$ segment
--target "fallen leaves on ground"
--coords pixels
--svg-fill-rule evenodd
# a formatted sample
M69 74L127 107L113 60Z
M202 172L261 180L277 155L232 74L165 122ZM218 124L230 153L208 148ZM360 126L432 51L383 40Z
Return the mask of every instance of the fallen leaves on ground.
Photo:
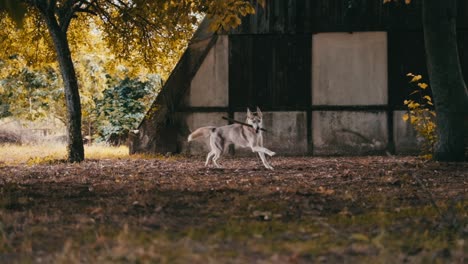
M79 164L54 163L0 167L0 253L0 262L47 262L67 259L71 262L231 262L308 263L312 261L340 262L351 259L355 260L430 261L441 260L455 263L466 258L467 215L468 163L441 163L424 161L414 157L274 157L272 161L275 171L266 170L256 158L228 158L223 160L224 169L205 168L203 157L177 157L173 158L146 159L88 160Z

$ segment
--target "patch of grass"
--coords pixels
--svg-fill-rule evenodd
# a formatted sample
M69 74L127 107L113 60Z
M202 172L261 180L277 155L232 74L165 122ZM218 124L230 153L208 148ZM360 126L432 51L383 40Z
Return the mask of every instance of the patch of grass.
M200 263L214 262L211 256L215 254L216 249L211 247L210 244L198 242L187 238L170 238L165 233L150 231L143 231L125 224L121 227L115 227L113 232L105 231L96 231L92 240L84 244L81 237L70 238L65 242L62 250L56 253L53 258L56 263L82 263L83 261L93 263L187 263L191 262Z
M362 214L350 216L346 216L338 214L329 218L328 222L339 230L346 230L349 232L358 232L359 237L365 237L366 242L380 249L380 255L392 254L400 252L409 255L415 255L422 252L419 256L420 259L427 257L423 252L434 254L437 252L441 252L448 248L457 248L456 242L463 237L463 228L467 224L466 218L468 202L460 202L454 207L450 207L443 203L438 204L441 214L432 206L416 206L404 208L394 211L373 210Z
M66 145L54 143L48 144L15 145L5 144L7 145L0 145L0 164L14 165L21 164L33 165L38 164L50 164L59 163L65 160L67 154ZM85 146L85 159L116 159L129 157L128 147L124 146L115 147L100 145L94 145L90 146Z
M20 164L36 164L44 160L48 162L51 160L57 160L64 159L66 154L66 149L65 145L58 144L36 145L8 145L0 145L0 163L11 165Z
M115 147L99 145L93 145L89 146L85 146L85 158L88 159L112 159L127 158L129 155L129 151L127 146L121 146Z

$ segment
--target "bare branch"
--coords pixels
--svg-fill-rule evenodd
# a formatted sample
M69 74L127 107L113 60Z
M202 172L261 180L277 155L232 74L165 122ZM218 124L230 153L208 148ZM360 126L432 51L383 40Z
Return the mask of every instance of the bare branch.
M97 16L98 14L98 13L90 9L80 8L76 8L74 9L75 13L86 13L91 14Z
M65 32L67 31L72 18L74 17L75 11L73 7L79 1L77 0L67 0L64 4L64 5L60 7L58 11L59 19L59 24L62 31Z

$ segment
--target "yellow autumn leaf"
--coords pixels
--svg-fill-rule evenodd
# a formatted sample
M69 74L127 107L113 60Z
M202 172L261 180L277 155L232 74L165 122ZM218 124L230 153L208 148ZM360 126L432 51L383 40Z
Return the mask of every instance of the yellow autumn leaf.
M429 101L432 101L431 97L429 95L425 95L427 96L422 97Z
M408 105L409 108L412 109L418 108L420 105L419 103L411 101Z
M368 242L370 240L369 237L363 234L357 233L351 235L351 239L358 241Z
M403 120L406 121L410 118L409 117L408 113L405 113L402 117Z
M409 73L405 76L409 76L413 77L415 75L413 73Z
M420 75L415 75L410 82L415 82L420 80L421 78L422 80L422 76Z
M425 83L418 83L418 85L421 89L425 89L429 86Z

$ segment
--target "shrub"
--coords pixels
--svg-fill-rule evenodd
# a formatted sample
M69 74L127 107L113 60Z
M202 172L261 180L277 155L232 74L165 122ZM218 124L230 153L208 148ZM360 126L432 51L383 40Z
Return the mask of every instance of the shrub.
M437 138L436 135L436 127L435 120L436 114L433 108L433 104L432 99L427 89L429 87L428 84L422 81L422 76L408 73L407 76L411 77L410 83L413 90L409 95L409 98L403 102L408 107L408 112L403 115L403 120L410 122L419 137L423 139L423 142L421 152L424 157L431 158Z
M108 86L103 92L103 98L96 100L96 109L98 118L97 131L99 135L99 141L104 141L114 145L119 145L125 143L130 130L136 128L143 118L150 102L155 97L158 86L152 81L141 81L137 79L126 78L122 80L109 79Z
M21 136L18 134L14 132L5 130L0 130L0 145L3 144L20 144L22 143Z

